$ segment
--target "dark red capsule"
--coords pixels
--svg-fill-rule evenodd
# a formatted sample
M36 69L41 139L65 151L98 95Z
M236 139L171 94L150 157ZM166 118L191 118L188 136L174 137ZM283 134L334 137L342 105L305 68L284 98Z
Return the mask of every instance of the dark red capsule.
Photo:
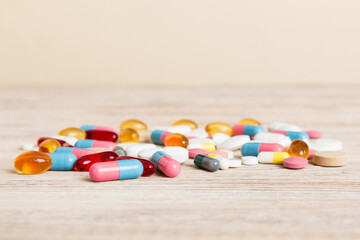
M80 158L75 162L74 171L89 171L90 167L95 163L100 162L115 161L118 156L115 152L109 151L105 151L107 152L103 152L91 154L83 156Z
M140 176L145 177L151 176L156 170L156 168L155 166L151 161L144 159L138 158L127 156L120 156L115 160L122 160L135 159L139 160L142 164L144 169L142 175Z
M107 141L116 142L118 138L118 136L115 132L103 130L86 130L86 139L90 139L97 140Z
M60 143L62 147L75 147L63 140L53 138L47 137L42 137L40 138L39 138L37 142L37 146L38 146L44 141L48 139L52 139L56 140Z

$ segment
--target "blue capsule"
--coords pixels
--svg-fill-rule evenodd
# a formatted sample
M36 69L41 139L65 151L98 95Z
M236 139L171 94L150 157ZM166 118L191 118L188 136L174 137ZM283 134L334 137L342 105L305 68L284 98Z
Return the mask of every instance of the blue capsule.
M52 165L50 169L50 170L61 171L71 171L74 167L74 165L77 159L76 155L72 153L68 152L54 152L50 154L50 156L52 160Z
M167 133L167 131L161 130L154 130L153 132L152 130L151 137L151 141L156 144L159 145L163 145L163 135Z

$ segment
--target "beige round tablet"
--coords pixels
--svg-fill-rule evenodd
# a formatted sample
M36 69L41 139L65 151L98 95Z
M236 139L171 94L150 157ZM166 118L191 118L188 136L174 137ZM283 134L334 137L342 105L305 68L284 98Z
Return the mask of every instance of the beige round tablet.
M312 163L316 165L328 167L336 167L343 166L347 164L347 157L345 152L341 151L317 151L319 152L315 152L313 156Z

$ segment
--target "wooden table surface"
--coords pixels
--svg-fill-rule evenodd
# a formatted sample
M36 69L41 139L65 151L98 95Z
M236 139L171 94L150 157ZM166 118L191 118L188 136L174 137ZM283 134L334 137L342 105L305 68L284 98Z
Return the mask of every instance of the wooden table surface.
M348 87L290 88L286 87L262 88L239 87L235 88L164 88L70 87L0 87L0 94L0 239L278 239L360 239L360 138L360 87ZM112 126L117 129L122 121L131 118L141 119L150 126L167 125L180 118L191 118L203 126L210 121L224 121L232 124L245 117L253 117L266 125L276 120L297 124L306 130L314 129L323 131L324 137L342 140L349 157L349 165L338 168L328 168L311 165L302 170L289 170L276 165L266 165L248 166L211 173L197 169L189 159L183 166L180 176L173 179L157 174L148 178L141 178L134 180L93 183L86 172L48 172L38 175L22 175L16 172L13 166L13 159L22 152L18 147L25 142L35 142L38 137L53 135L65 127L95 124Z

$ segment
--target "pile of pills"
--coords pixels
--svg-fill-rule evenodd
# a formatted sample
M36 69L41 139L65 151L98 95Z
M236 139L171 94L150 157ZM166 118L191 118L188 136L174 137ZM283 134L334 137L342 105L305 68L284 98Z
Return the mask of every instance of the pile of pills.
M22 174L37 174L49 171L88 171L91 179L98 182L104 181L130 179L151 176L157 170L169 178L177 177L181 172L181 164L191 159L197 168L211 172L233 168L238 168L243 165L272 164L280 164L289 169L300 169L305 168L310 160L316 165L327 167L337 167L347 165L347 156L342 150L342 142L334 139L324 139L319 131L304 131L298 126L291 124L276 122L269 124L267 133L264 127L256 120L247 118L241 120L233 126L222 122L211 122L204 128L199 128L195 121L184 119L179 120L167 127L155 127L150 130L144 122L133 119L121 122L119 135L112 127L89 125L84 125L79 128L72 127L61 130L58 134L50 137L40 137L36 144L23 144L22 149L28 151L19 155L14 162L15 168Z

